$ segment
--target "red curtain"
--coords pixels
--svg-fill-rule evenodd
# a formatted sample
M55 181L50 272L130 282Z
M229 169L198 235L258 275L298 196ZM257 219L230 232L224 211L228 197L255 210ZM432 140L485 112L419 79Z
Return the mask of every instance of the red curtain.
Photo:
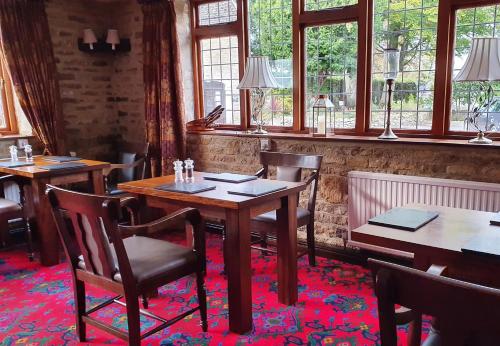
M35 135L43 144L47 153L55 154L63 150L62 137L57 135L57 122L61 117L61 104L56 71L56 66L48 23L43 0L0 0L0 41L3 57L6 62L21 106L32 128Z
M183 159L185 155L186 139L182 81L179 47L176 28L176 16L173 1L155 1L150 0L141 2L144 16L143 33L143 50L144 68L146 136L151 148L151 164L153 176L171 173L173 169L172 162L178 158Z

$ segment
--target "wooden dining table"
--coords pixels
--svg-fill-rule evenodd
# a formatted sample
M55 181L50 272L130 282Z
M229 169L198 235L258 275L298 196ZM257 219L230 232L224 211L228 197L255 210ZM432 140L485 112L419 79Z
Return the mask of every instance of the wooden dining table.
M366 224L352 231L351 239L358 242L411 253L414 255L413 265L416 269L427 270L432 264L447 266L446 276L461 280L492 287L500 288L500 260L497 256L462 252L462 248L467 245L473 240L481 240L488 243L495 244L500 248L500 227L490 225L490 221L498 214L494 213L446 207L414 204L404 206L408 208L417 209L439 213L438 217L423 227L413 232L388 227Z
M31 189L30 196L37 227L39 242L41 264L45 266L51 266L59 263L59 239L54 221L51 212L51 208L48 200L45 194L47 184L56 185L63 185L83 182L87 182L89 186L89 190L97 194L105 194L103 174L103 169L108 168L110 164L106 162L87 160L76 161L86 164L86 166L77 168L54 170L46 170L39 167L59 163L45 160L43 156L35 156L33 160L34 165L28 166L9 168L0 166L0 173L14 175L26 178ZM20 162L24 159L20 157Z
M225 182L211 181L207 183L216 186L214 190L193 194L189 194L159 190L158 186L174 182L174 175L149 179L118 184L119 189L139 196L147 205L164 209L170 212L187 207L198 208L203 216L218 219L225 220L225 238L224 242L225 262L228 286L229 329L233 332L241 334L249 332L252 328L251 251L251 241L250 222L253 217L273 210L277 210L277 242L278 262L277 266L278 282L278 301L289 306L293 304L298 300L297 274L297 205L299 193L306 188L305 183L281 182L287 185L284 189L256 197L249 197L227 193L236 187L240 188L254 184L262 184L266 179L261 179L237 184ZM206 173L194 172L195 182L202 182Z

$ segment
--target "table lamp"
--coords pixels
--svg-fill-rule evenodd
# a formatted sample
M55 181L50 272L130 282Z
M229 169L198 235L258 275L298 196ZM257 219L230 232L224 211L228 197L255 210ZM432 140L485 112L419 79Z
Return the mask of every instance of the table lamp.
M392 99L393 85L398 73L399 69L399 64L400 54L399 50L395 49L384 49L384 67L383 74L386 81L388 87L387 110L387 114L385 128L384 132L378 137L379 139L390 140L399 139L392 130L391 125L391 105Z
M265 104L266 94L268 90L279 87L279 86L272 73L270 66L268 57L264 56L254 56L248 57L244 75L240 83L237 88L251 90L252 106L252 118L258 127L251 133L258 134L267 134L267 131L263 127L264 123L263 119L262 110Z
M471 118L471 122L478 131L477 137L469 141L470 143L481 144L490 144L493 142L486 137L484 131L488 131L488 128L480 129L477 123L477 119L480 115L482 106L486 106L486 112L489 113L489 107L493 98L493 89L490 82L500 80L500 38L473 38L471 49L465 63L462 68L454 79L457 82L481 82L483 85L481 90L485 90L485 99L483 103L482 97L478 98L481 104L472 111L476 114Z

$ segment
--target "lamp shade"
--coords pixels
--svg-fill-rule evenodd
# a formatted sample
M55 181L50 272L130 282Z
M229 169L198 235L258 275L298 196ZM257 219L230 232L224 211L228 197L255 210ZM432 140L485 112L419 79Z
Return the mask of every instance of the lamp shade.
M472 46L465 63L454 80L458 82L465 81L496 81L500 80L500 38L474 38L472 42Z
M238 89L254 89L258 88L263 89L267 89L278 88L279 85L273 75L270 66L268 57L262 56L257 56L253 57L247 57L247 63L244 75L239 85L238 84Z
M97 39L95 34L92 29L84 29L83 32L83 43L86 44L92 44L97 42Z
M114 50L116 45L119 44L120 44L120 40L118 32L118 30L114 29L110 29L107 31L107 35L106 42L107 43L112 45L112 49Z

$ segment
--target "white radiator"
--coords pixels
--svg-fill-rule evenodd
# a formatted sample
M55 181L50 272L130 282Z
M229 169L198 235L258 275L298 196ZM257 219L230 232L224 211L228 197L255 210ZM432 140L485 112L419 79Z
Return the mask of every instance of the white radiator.
M350 231L366 223L369 219L394 207L403 206L410 203L414 203L443 206L482 211L496 212L500 210L500 184L411 176L355 171L350 171L348 175L348 213L349 241L351 238Z

